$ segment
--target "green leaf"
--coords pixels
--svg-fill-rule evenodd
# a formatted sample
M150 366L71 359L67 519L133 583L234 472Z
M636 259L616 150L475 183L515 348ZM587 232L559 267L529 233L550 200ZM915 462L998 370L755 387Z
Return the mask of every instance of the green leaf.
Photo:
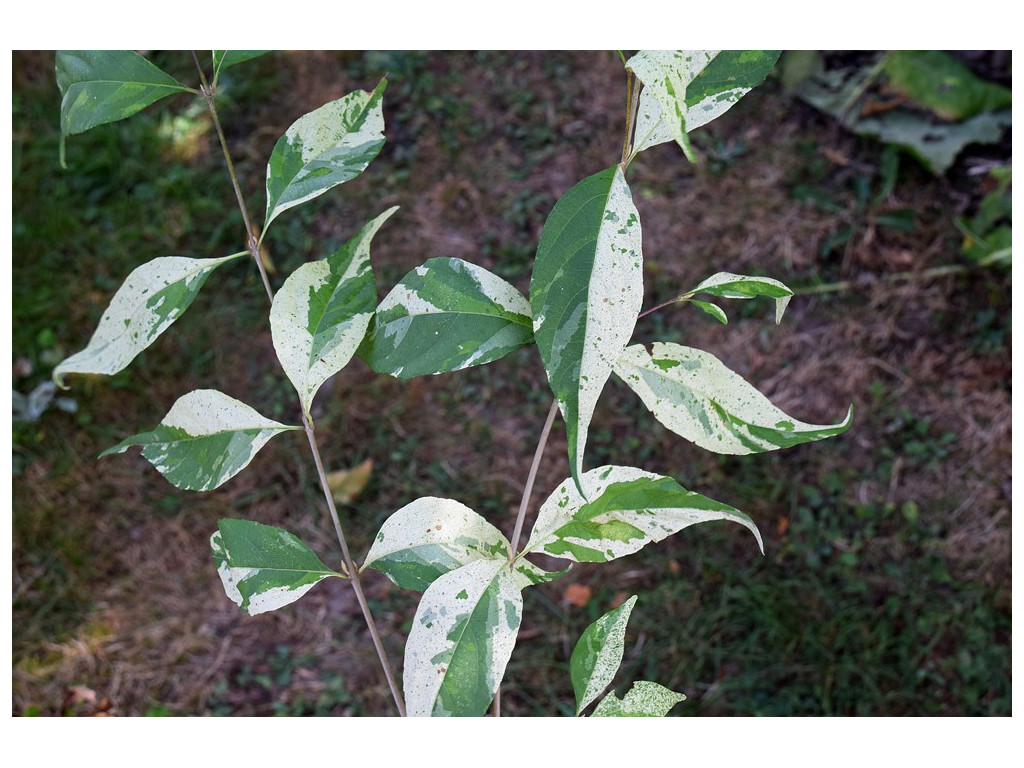
M713 303L694 299L688 301L724 325L728 325L728 318L724 311L717 305Z
M282 212L316 197L334 187L359 175L377 155L385 142L382 97L387 82L383 78L373 92L356 91L300 117L276 143L267 167L267 207L264 234L272 221Z
M1012 101L1011 89L980 79L966 66L948 54L935 50L919 51L891 51L886 55L883 68L889 79L889 87L896 92L907 96L917 104L928 108L945 121L962 121L983 112L994 112L1010 108Z
M547 220L541 236L531 280L530 296L535 339L552 389L566 424L570 466L574 479L579 480L589 425L600 394L616 361L631 337L643 298L641 231L639 217L620 166L615 166L581 181L558 200Z
M515 570L525 581L523 586L531 586L551 582L567 574L571 569L571 564L565 568L555 571L546 571L523 557L521 556L515 560Z
M775 316L776 324L780 323L786 308L793 295L793 291L779 281L770 278L755 276L746 276L725 272L719 272L705 280L686 295L707 294L723 298L750 299L759 296L768 296L775 299Z
M604 466L585 473L582 478L583 493L567 478L542 505L529 540L522 553L536 552L580 562L605 562L634 553L649 543L659 541L691 525L717 520L728 520L745 526L753 533L762 551L763 546L759 532L750 518L732 507L687 490L670 478L630 467Z
M211 272L223 264L245 254L240 253L217 259L197 259L175 256L157 258L133 270L115 294L86 348L63 361L54 369L53 376L58 385L63 386L62 376L69 373L113 375L127 367L135 357L149 346L190 306Z
M250 521L223 519L218 521L218 531L211 535L210 543L213 557L227 596L251 616L280 608L297 600L316 584L328 577L341 575L327 568L312 550L294 535L282 529Z
M663 142L675 140L692 162L695 158L687 134L721 115L751 89L761 83L774 67L781 51L734 51L695 50L691 51L640 51L625 63L644 84L640 99L634 136L633 155Z
M844 421L831 425L810 424L796 420L772 404L764 395L708 352L675 344L654 342L652 355L641 344L626 349L616 365L616 373L639 397L659 422L672 431L706 449L717 453L739 455L776 450L844 433L852 423L852 405Z
M360 353L373 370L403 379L458 370L491 362L533 341L533 334L529 303L513 286L485 269L457 258L432 258L406 275L377 308L371 331Z
M636 681L622 701L611 691L597 706L592 717L664 717L678 703L687 698L682 694L676 693L656 683L647 681Z
M283 368L299 394L303 408L308 416L315 394L323 383L347 364L363 340L376 304L376 290L370 260L370 244L378 229L398 208L393 207L372 220L354 237L326 259L305 264L290 275L274 299L270 315L273 344Z
M217 74L222 70L259 57L271 52L266 50L230 51L222 51L214 50L213 55L214 69Z
M637 599L635 594L617 608L610 611L588 627L581 636L572 653L570 660L570 675L577 703L576 714L580 714L584 708L597 698L612 681L621 663L624 650L624 636L629 617Z
M481 516L461 503L450 499L425 497L416 500L395 512L385 521L367 555L362 568L373 568L383 573L399 586L409 589L423 590L445 573L480 559L504 559L507 566L510 544L503 534Z
M57 83L62 95L61 112L61 127L63 136L80 133L98 125L127 118L155 102L174 93L195 92L133 51L58 51L55 58Z
M266 442L280 432L302 429L296 426L287 426L264 417L247 405L216 390L192 391L177 400L156 429L135 435L104 451L100 457L123 452L133 445L142 446L142 455L172 484L182 489L206 491L216 488L245 468Z

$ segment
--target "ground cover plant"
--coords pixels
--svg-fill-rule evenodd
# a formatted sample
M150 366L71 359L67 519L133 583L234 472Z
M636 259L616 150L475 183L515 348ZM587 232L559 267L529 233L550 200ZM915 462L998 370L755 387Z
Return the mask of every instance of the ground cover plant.
M571 647L570 636L573 643L586 625L597 619L609 606L623 601L628 595L619 596L622 587L644 586L655 587L653 591L672 592L664 597L668 598L665 605L671 606L670 611L683 611L681 626L687 627L687 621L696 621L703 581L696 577L689 580L691 586L685 587L679 583L687 580L678 578L674 587L671 585L656 587L659 575L677 576L694 572L695 564L699 563L704 571L714 575L712 582L724 600L745 600L748 608L761 604L759 612L745 614L759 617L754 630L772 641L773 647L793 647L805 660L809 659L828 664L829 660L834 665L837 658L843 658L843 653L863 654L870 650L879 656L875 662L883 674L890 666L886 666L891 655L899 651L898 639L888 643L877 643L878 638L850 633L847 628L851 622L856 625L856 608L850 607L846 616L839 612L823 619L832 626L829 630L835 634L830 642L827 634L813 636L794 634L793 617L806 610L814 614L813 601L805 608L797 595L799 591L785 589L778 595L780 584L762 585L760 590L749 577L749 568L735 566L742 560L737 551L729 552L730 548L735 549L731 536L723 532L721 538L710 539L714 546L700 543L706 540L693 538L687 540L687 547L662 550L655 560L648 560L642 565L615 571L605 586L592 580L604 577L597 576L598 571L577 568L567 577L576 589L557 586L558 582L536 588L537 599L528 596L534 593L529 589L524 600L535 599L540 612L546 611L559 626L566 624L557 634L566 638L564 665L568 665ZM905 414L901 420L886 425L892 427L888 477L869 478L869 481L881 485L888 481L890 490L894 488L891 501L885 499L878 509L866 509L857 513L858 526L851 526L851 521L839 512L850 501L844 497L844 488L849 484L849 474L840 464L835 467L830 475L828 472L808 476L808 480L815 485L808 484L797 496L788 495L792 493L780 478L785 474L784 464L772 467L777 470L778 485L766 494L768 503L777 506L780 499L786 499L790 514L786 515L788 530L783 529L782 518L772 522L778 524L774 526L773 533L789 541L795 541L801 532L805 541L802 541L796 551L803 560L803 547L809 537L817 547L817 564L824 562L827 565L824 575L845 588L854 586L863 593L890 588L884 584L869 585L869 589L865 590L858 579L848 579L842 569L857 568L858 556L871 556L878 538L884 538L888 546L892 546L891 532L885 528L892 525L893 510L884 508L891 503L898 513L897 518L910 522L917 502L911 506L904 504L901 508L899 496L900 478L912 476L914 472L926 470L934 462L942 462L952 449L951 442L943 437L936 445L932 445L933 426L919 419L914 414ZM510 384L495 380L492 369L498 369L502 363L461 373L467 380L446 393L443 389L430 389L434 383L410 385L410 389L393 388L388 382L369 384L379 380L365 371L355 374L356 379L342 385L344 394L350 394L360 388L357 386L370 384L371 387L379 387L384 400L390 395L396 403L384 411L385 430L392 433L386 436L388 439L365 440L365 445L379 444L382 452L375 455L376 470L372 482L380 482L382 462L404 463L408 468L412 482L421 487L411 496L425 495L423 490L440 495L440 492L458 498L462 495L456 489L466 486L469 478L473 477L476 485L485 491L479 494L481 498L490 499L482 503L494 506L477 511L497 515L497 519L507 513L508 490L501 487L506 482L501 472L492 469L480 472L480 465L472 465L470 459L455 452L457 464L429 458L429 453L421 453L416 440L418 433L410 433L410 414L426 413L430 409L422 406L431 405L433 401L452 414L469 407L472 415L472 407L480 408L479 399L485 402L495 398L494 393L504 388L508 392ZM288 694L277 689L289 687L281 681L294 677L305 681L306 688L314 691L338 691L337 678L322 672L310 676L310 669L320 669L319 663L311 666L304 648L301 662L293 660L297 657L287 652L289 641L294 643L302 632L289 633L287 626L282 627L280 620L273 627L286 630L278 633L280 640L268 640L271 649L280 646L286 651L252 655L244 663L256 668L271 664L269 671L243 674L244 666L232 666L230 644L208 645L217 635L181 651L187 657L202 655L194 652L205 644L214 652L207 660L205 669L213 670L207 678L211 689L207 690L202 699L205 703L200 705L217 711L229 711L233 706L246 706L247 697L255 696L257 700L264 695L272 695L277 702L283 696L287 700ZM543 224L547 213L560 195L574 183L572 178L562 178L560 187L557 183L549 186L556 191L538 193L522 184L523 179L512 180L509 193L504 198L509 204L505 214L494 219L512 233L512 237L488 236L484 233L483 244L490 247L480 249L493 254L495 251L504 250L502 255L510 258L487 258L495 274L500 270L504 276L519 280L521 274L529 274L528 265L519 264L520 275L514 274L516 258L525 261L533 256L527 238L522 230L535 234L539 224ZM658 462L657 468L664 473L679 472L671 466L673 462L672 452L680 449L669 447L674 443L662 433L655 432L653 442L656 447L637 443L648 436L637 434L636 424L641 422L631 395L628 390L609 390L614 406L601 413L595 414L588 444L595 457L592 461L597 464L621 461L621 453L617 445L628 446L635 453L638 462ZM850 692L859 690L857 674L865 674L862 670L851 677L851 670L840 664L832 672L831 682L817 678L809 686L801 678L799 667L797 672L791 670L777 673L781 676L776 678L774 667L764 664L764 658L753 658L754 665L762 676L770 679L770 686L778 691L785 691L791 697L785 700L794 711L801 711L801 707L843 708L852 706L855 697ZM508 689L504 696L504 708L514 711L550 711L552 700L572 700L571 693L566 697L563 682L552 682L556 675L542 672L538 676L536 663L527 658L518 663L515 656L509 664ZM734 688L735 666L743 660L742 654L735 654L730 657L723 648L722 640L733 640L743 634L750 634L749 629L741 626L715 626L712 638L708 640L709 655L707 661L697 658L697 668L710 663L720 671L724 670L726 683L714 685L715 677L701 676L709 682L704 692L712 691L706 696L694 696L689 690L691 703L677 709L684 709L695 704L698 709L709 705L721 706L723 701L738 695L739 685ZM665 670L639 668L657 658L658 654L650 655L655 643L679 643L681 639L660 637L661 631L651 632L651 624L641 625L640 636L647 638L648 648L640 653L641 649L634 648L635 653L626 655L626 673L633 678L659 679L679 689L679 683L689 678L686 666L681 662L666 675ZM496 442L492 435L504 425L491 419L480 417L480 410L475 417L468 419L456 433L457 439L491 440L498 443L500 456L502 451L520 456L529 454L530 448L522 445L536 439L526 436L521 428L514 427L502 433ZM696 482L698 473L714 481L718 477L741 478L746 484L758 472L755 468L729 460L720 464L687 456L687 462L676 461L676 464L699 467L686 479L687 486L701 486L702 483ZM270 474L275 483L284 482L295 490L306 506L314 502L308 489L312 484L308 469L303 470L299 462L279 454L263 466L276 468ZM397 590L390 590L384 582L377 582L368 602L387 618L389 624L393 624L397 630L409 630L400 626L407 620L409 605ZM679 274L664 274L679 268L671 265L659 275L656 269L648 269L649 274L653 274L654 289L647 289L657 299L648 303L652 306L681 292L680 286L692 287L701 281L699 273L689 280L679 280ZM464 187L452 180L444 190L448 199L437 202L438 210L449 212L444 215L458 217L460 209L466 218L474 218L473 188ZM257 381L255 386L249 385L259 401L266 404L261 410L274 419L284 418L291 408L274 382ZM165 510L164 515L170 516L197 515L199 518L215 519L225 517L223 514L214 514L213 518L209 514L214 511L209 507L210 501L202 501L187 513L180 512L185 496L163 496L162 503L152 508ZM989 691L978 695L979 703L998 701L998 685L993 689L991 670L1000 668L998 642L988 645L994 649L992 658L980 658L975 668L981 680L988 680ZM524 373L505 374L514 381L519 377L520 384L525 384L526 402L531 403L534 411L540 411L533 416L538 423L532 426L535 433L546 409L541 389L536 387L536 382L528 382ZM338 692L336 708L357 711L369 707L371 711L386 711L387 691L375 699L360 697L359 703L352 703L353 697ZM315 545L322 551L330 551L329 544L325 548L323 536L309 529L306 523L299 522L303 516L298 511L286 514L288 526L302 535L305 540ZM565 462L562 466L541 469L539 483L546 484L549 489L559 485L579 470L575 465ZM948 572L949 565L941 556L931 565L919 565L917 562L909 567L912 578L928 581L934 578L947 578L940 576L944 570ZM978 617L981 620L975 625L984 628L979 631L980 636L976 648L986 646L985 638L997 637L999 632L998 610ZM672 321L664 319L664 312L644 318L658 334L651 333L648 338L671 338L671 334L677 334L672 343L678 339L678 331L672 328ZM238 505L243 509L257 509L274 495L261 495L258 482L247 486ZM349 430L348 424L354 425L357 433L346 439L351 439L350 446L359 444L358 439L365 438L369 422L356 410L346 417L346 430L332 433L336 436ZM391 265L388 279L378 277L378 282L389 286L401 281L401 275L422 263L422 257L411 263ZM423 112L407 107L406 124L400 125L394 131L401 138L404 131L407 142L409 134L416 134L416 120L423 120ZM922 609L917 616L927 623L928 620L940 628L939 636L953 632L954 625ZM333 615L344 616L353 609L338 598L321 598L328 601L313 604L325 609L331 601L339 611L324 611ZM329 457L328 465L338 466L343 462L353 463L352 451L336 450L333 457ZM271 240L274 255L283 278L290 270L285 267L285 251ZM705 546L726 550L726 556L716 566L708 567L709 558ZM892 605L893 625L906 620L908 608L897 601ZM472 141L473 120L453 121L460 136L464 125L467 137L455 141ZM516 136L510 145L516 148L529 143L531 140L543 147L546 140L536 136ZM458 110L465 106L456 102L432 105L438 114L447 111L458 117ZM520 640L528 645L537 637L535 626L523 625ZM539 679L548 689L545 694L549 694L553 685L556 693L559 686L563 686L561 695L537 695L535 686L531 685ZM553 442L563 448L561 453L568 457L570 438L568 435L561 436L556 432ZM769 697L765 697L758 703L756 697L743 702L748 712L766 706ZM723 621L734 622L737 615L744 615L744 611L733 611L725 607L719 615ZM400 505L395 503L389 510L383 505L374 510L372 508L368 517L384 517ZM631 624L635 627L637 621L644 621L642 609L645 597L642 593ZM396 167L392 172L399 179L404 172L410 174L416 163L410 162L404 167ZM402 63L408 71L415 71L417 67L424 66L413 57ZM699 328L713 338L726 338L716 335L718 332L712 323ZM202 336L200 324L186 326L185 333ZM742 315L739 319L734 312L731 326L723 330L735 331L738 322L747 322ZM529 114L530 97L513 94L516 98L521 98L526 107L519 107L524 113ZM657 181L650 184L645 190L651 193L649 199L657 200ZM272 363L275 355L272 334L268 337L269 362ZM225 374L213 374L213 371L221 367L208 360L206 375L224 376ZM177 333L196 311L194 309L174 326ZM512 353L524 364L518 367L525 369L528 358L523 355L530 350ZM940 648L936 659L942 659L944 651L940 647L942 643L939 639L927 653L934 653L936 648ZM384 524L382 518L365 527L372 533ZM940 666L937 674L960 674L963 666L951 671ZM812 594L831 595L830 585L823 585ZM156 424L166 412L167 407L157 414L158 408L153 408L153 414L156 418L149 421ZM115 283L107 293L109 295L128 269L110 278ZM349 685L361 690L367 687L357 678L349 681ZM295 605L317 599L315 589ZM341 402L335 402L325 407L336 411L344 410ZM218 667L227 672L216 686L212 679L219 676ZM316 415L318 424L330 422L329 415ZM576 612L573 629L568 626L568 616L572 611ZM907 667L921 663L921 658L906 660ZM106 445L100 447L107 447L123 437L124 431L113 440L107 440ZM902 706L912 706L913 696L907 694L906 703L899 703ZM258 314L251 309L246 317L251 323ZM668 258L654 259L655 266L669 262ZM25 675L31 676L40 672L24 667ZM860 396L850 391L848 401L856 401ZM452 249L459 252L460 243L453 238ZM165 391L166 403L171 404L177 395L172 397ZM130 377L121 378L122 385L130 387ZM365 503L365 494L352 512L362 509L360 505ZM373 212L363 218L364 221L374 218L380 211ZM274 673L274 677L266 676L283 664L284 670ZM830 415L825 407L819 407L819 412L826 417ZM699 628L690 632L691 639L701 634ZM518 441L519 445L502 444L501 440ZM295 712L309 705L296 702ZM301 698L293 689L290 694L294 701ZM32 587L27 586L22 596L31 595ZM837 550L835 545L838 540L847 549ZM52 420L62 414L55 412L46 416ZM378 237L386 237L387 227L382 228ZM275 226L282 225L288 220L284 215ZM645 229L645 250L649 253L646 238L650 228ZM175 556L187 558L184 548ZM36 663L46 664L46 660L36 656ZM828 614L829 611L818 607L818 614ZM31 461L25 467L25 472L33 470ZM882 534L868 534L871 527ZM775 616L774 622L764 620L766 616ZM365 410L372 408L372 404L364 401ZM74 143L69 147L73 163ZM882 400L886 397L884 391L876 394ZM254 682L257 678L268 681L268 684ZM806 562L813 565L809 550ZM784 547L776 552L794 552ZM242 635L235 635L236 638L245 634L249 629L241 628ZM565 668L558 671L567 680ZM304 672L301 675L292 675L291 670ZM407 159L413 152L406 146ZM849 537L855 527L858 536ZM262 452L254 461L264 460ZM273 442L268 444L267 451L273 450ZM883 690L891 690L892 686L880 686ZM901 673L893 672L893 676L900 679ZM202 294L197 298L197 306L202 301ZM811 532L818 531L820 535L811 537ZM789 598L789 603L783 603L780 598ZM244 365L236 366L236 370L244 370ZM828 396L834 409L834 397ZM861 487L861 491L870 492L870 488ZM514 515L504 521L511 524ZM570 715L576 706L568 706ZM666 236L654 235L656 241ZM897 479L894 486L892 479L894 472ZM215 505L217 492L211 496ZM260 519L259 514L245 514ZM508 129L512 135L517 126ZM548 195L548 200L535 200ZM445 456L443 451L438 451L437 456ZM248 706L258 705L258 701L249 703ZM657 549L669 544L666 540ZM419 82L430 79L424 75ZM285 522L285 520L269 519L275 522ZM163 702L149 703L155 707ZM878 470L881 476L887 468ZM524 611L524 621L530 612ZM760 318L750 317L751 323ZM605 567L614 568L618 562ZM804 355L792 355L791 358L798 358ZM521 476L525 467L516 473ZM764 480L759 491L764 491ZM202 361L190 364L204 365ZM102 635L106 630L96 629ZM619 687L624 694L626 686ZM335 399L342 402L341 394ZM292 257L292 270L296 260ZM728 574L728 581L721 581ZM453 159L457 153L447 156ZM94 391L99 394L100 385ZM217 351L216 355L228 354ZM576 174L577 179L585 174ZM267 637L272 637L272 632L267 633ZM114 686L114 693L117 694L117 686ZM81 709L88 709L88 706L80 706ZM678 162L679 158L673 158L673 162ZM797 411L796 406L788 410ZM204 287L204 293L211 287ZM239 481L246 475L239 475ZM733 560L731 567L727 560ZM563 176L573 176L563 172ZM311 253L309 258L317 258ZM160 370L154 366L153 372ZM648 429L658 429L649 425ZM122 525L112 521L112 525ZM109 698L116 700L118 695ZM564 123L567 127L572 121ZM810 661L802 662L808 666ZM282 708L275 704L276 710ZM146 366L142 370L151 370ZM917 518L920 521L920 509ZM665 445L665 450L658 450ZM908 447L914 446L913 452ZM93 470L93 471L110 471L110 470ZM645 197L638 198L642 202ZM746 337L748 343L751 337ZM184 349L185 345L177 348Z

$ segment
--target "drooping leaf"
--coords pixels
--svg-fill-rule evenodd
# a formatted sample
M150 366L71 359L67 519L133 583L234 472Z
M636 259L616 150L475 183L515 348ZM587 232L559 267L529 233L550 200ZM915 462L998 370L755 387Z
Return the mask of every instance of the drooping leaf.
M455 500L424 496L394 512L385 522L378 533L362 567L370 567L383 573L400 586L407 589L424 590L441 575L479 559L505 559L506 567L510 544L503 534L476 512Z
M232 51L214 50L213 55L214 69L216 74L222 70L259 57L271 51L265 50L250 50L246 51L236 50Z
M301 429L296 426L287 426L266 418L247 405L219 391L206 389L193 391L179 398L154 430L132 436L101 453L101 457L122 452L135 445L142 446L142 455L172 484L182 489L206 491L216 488L245 468L267 441L280 432Z
M300 117L277 142L269 160L267 171L267 207L264 234L272 221L282 212L318 196L332 188L359 175L378 154L385 141L382 97L387 81L382 79L373 92L356 91Z
M728 318L724 311L717 305L713 303L694 299L690 299L689 301L704 312L712 317L724 325L728 325Z
M342 576L328 568L313 551L294 535L280 528L244 520L220 519L218 523L218 531L211 535L210 543L213 557L227 596L251 616L280 608L297 600L323 579Z
M695 50L691 51L640 51L625 63L645 85L641 94L634 139L633 154L666 141L675 140L692 162L695 158L687 134L721 115L745 94L763 81L773 68L781 51L733 51Z
M751 519L732 507L687 490L670 478L630 467L604 466L585 473L582 478L584 496L568 478L546 500L539 511L532 533L523 553L536 552L580 562L604 562L631 554L652 542L657 542L691 525L717 520L728 520L745 526L753 533L763 553L760 534Z
M507 558L476 560L438 577L423 594L407 641L404 668L404 688L408 714L412 716L482 716L493 698L512 652L521 622L523 577L509 570Z
M765 277L739 275L726 272L719 272L703 281L687 295L706 294L724 298L749 299L759 296L768 296L775 299L775 316L776 324L780 323L786 308L793 295L792 291L780 281Z
M624 650L624 636L629 617L637 599L635 594L617 608L608 612L585 630L576 645L570 659L570 675L577 703L576 714L579 715L582 710L598 697L612 681L621 663Z
M641 344L626 348L616 365L616 373L641 399L658 420L670 430L706 449L717 453L739 455L764 452L826 438L846 432L852 422L852 406L843 421L833 425L817 425L796 420L772 404L765 396L711 354L700 350L675 344L654 342L652 355Z
M531 281L530 295L535 339L552 389L566 424L570 465L574 479L579 480L590 421L599 396L620 353L630 339L643 298L641 232L639 217L620 166L615 166L581 181L558 200L547 220L541 236Z
M135 357L153 343L191 304L211 272L219 266L244 254L240 253L217 259L197 259L175 256L157 258L135 269L116 292L86 348L63 361L54 369L53 376L58 385L63 386L62 376L69 373L100 374L112 375L126 368Z
M656 683L648 681L636 681L624 699L619 699L613 691L604 697L595 709L592 717L664 717L678 703L687 699L684 695L672 691Z
M276 295L269 315L274 346L283 368L299 394L302 405L308 416L316 392L324 382L347 364L363 340L376 304L375 283L370 261L370 244L378 229L398 209L394 206L366 224L358 234L326 259L304 264L293 272Z
M483 268L457 258L432 258L406 275L377 308L370 332L360 354L375 371L406 379L417 376L443 373L491 362L533 341L530 307L525 298L510 284Z

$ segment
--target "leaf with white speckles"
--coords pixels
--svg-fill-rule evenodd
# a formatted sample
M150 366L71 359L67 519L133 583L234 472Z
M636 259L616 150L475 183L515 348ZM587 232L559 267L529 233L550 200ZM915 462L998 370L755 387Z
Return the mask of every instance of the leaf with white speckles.
M637 599L635 595L590 625L582 634L573 651L570 660L570 675L577 702L576 714L579 715L582 710L599 696L612 681L621 663L624 650L624 636L629 617Z
M406 275L377 308L370 332L360 354L375 371L406 379L417 376L444 373L492 362L532 342L533 334L529 303L512 285L485 269L457 258L432 258Z
M61 362L52 372L57 385L63 386L62 376L69 373L113 375L127 367L135 357L153 343L191 304L211 272L223 264L245 254L241 253L215 259L198 259L176 256L157 258L133 270L113 297L87 347Z
M101 453L101 457L122 452L135 445L142 446L142 455L172 484L182 489L206 491L214 489L244 469L267 441L280 432L302 429L296 426L287 426L266 418L247 405L216 390L196 390L179 398L154 430L132 436Z
M677 704L686 699L685 695L674 692L656 683L648 681L636 681L624 698L620 700L613 691L604 697L595 709L592 717L664 717Z
M582 478L584 497L571 480L567 479L549 496L540 509L530 538L522 553L536 552L580 562L605 562L634 553L649 543L659 541L691 525L718 520L728 520L745 526L753 533L763 552L760 534L751 519L732 507L685 489L671 478L630 467L604 466L585 473Z
M793 295L793 291L779 281L771 278L756 276L746 276L721 271L703 281L686 295L705 294L723 298L742 299L749 299L759 296L767 296L775 300L775 317L776 325L780 323L786 308ZM715 311L710 312L723 322L726 314L714 304L708 304L722 313L720 319ZM694 304L701 303L691 299ZM706 307L701 307L705 311L709 311Z
M382 79L373 92L356 91L300 117L276 143L267 167L267 207L264 232L280 213L316 197L334 187L359 175L377 155L385 142L382 97L387 81Z
M406 702L409 716L481 716L485 713L497 690L514 647L522 616L522 578L509 569L507 558L477 560L438 577L423 594L407 642L403 675Z
M695 158L687 134L721 115L745 94L763 81L773 68L781 51L739 51L694 50L690 51L640 51L625 63L645 85L641 94L634 137L633 155L663 142L675 140L692 162Z
M218 531L212 534L210 541L213 558L227 596L249 614L254 615L277 609L295 601L324 578L341 576L325 566L317 555L297 537L282 529L250 521L223 519L218 521Z
M710 451L723 454L741 455L776 450L841 434L852 424L853 409L851 405L845 420L833 425L811 424L796 420L775 406L761 393L710 353L676 344L654 342L652 355L640 344L625 349L616 366L616 374L637 394L659 422L675 433Z
M581 181L560 198L546 221L539 244L531 281L530 302L533 314L534 335L552 389L565 419L571 472L578 482L581 473L588 429L599 396L616 361L632 335L643 298L641 231L639 217L620 166L615 166Z
M275 296L270 315L273 344L283 368L299 394L302 405L308 416L316 392L324 382L346 365L362 342L376 305L376 290L370 260L370 244L378 229L398 208L393 207L373 219L351 240L325 259L305 264L295 270Z

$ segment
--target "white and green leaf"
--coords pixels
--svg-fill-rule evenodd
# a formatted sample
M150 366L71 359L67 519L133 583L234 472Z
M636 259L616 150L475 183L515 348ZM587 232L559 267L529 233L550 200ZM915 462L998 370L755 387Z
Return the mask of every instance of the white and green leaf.
M300 117L278 141L271 155L267 169L267 204L264 234L272 221L284 211L316 197L336 186L358 176L377 155L385 142L382 97L387 82L383 78L373 92L356 91Z
M712 302L708 302L695 299L690 299L688 301L716 320L724 325L728 324L728 318L725 312L717 305Z
M213 58L215 77L219 75L220 71L236 65L262 56L271 51L267 50L234 50L230 51L220 50L213 50Z
M533 342L532 320L528 302L513 286L484 268L456 258L431 258L405 276L379 305L373 321L371 331L360 354L375 371L405 379L417 376L445 373L491 362Z
M133 446L141 446L143 456L172 484L182 489L204 491L216 488L245 468L265 443L280 432L302 429L296 426L287 426L266 418L247 405L219 391L206 389L193 391L179 398L154 430L132 436L101 453L101 457L123 452Z
M280 608L297 600L323 579L342 576L328 568L310 548L294 535L280 528L249 521L223 519L218 521L218 531L212 534L210 541L213 558L227 596L251 616Z
M693 50L689 51L640 51L625 63L643 83L634 135L633 155L658 144L675 139L690 161L695 161L695 157L687 134L721 115L745 94L763 81L773 68L781 51L739 51Z
M497 690L514 647L522 616L523 577L510 570L507 558L476 560L438 577L423 594L407 641L404 668L404 688L408 714L412 716L480 716L485 713Z
M631 337L643 298L641 235L640 221L621 167L615 166L581 181L560 198L546 221L539 244L530 287L534 335L550 384L566 424L570 464L573 477L579 482L589 425L599 396L616 361Z
M608 687L616 673L623 658L625 632L629 617L637 599L634 594L617 608L610 611L593 623L583 632L572 653L570 660L570 675L577 703L576 714L578 715Z
M305 264L292 273L274 298L270 318L273 343L282 366L298 393L304 410L309 415L313 399L323 383L346 365L362 342L376 305L376 290L370 259L370 244L379 227L398 209L394 206L366 224L357 235L325 259Z
M541 553L578 562L605 562L634 553L649 543L657 542L691 525L718 520L727 520L741 524L753 533L763 553L763 544L757 527L747 516L732 507L685 489L671 478L630 467L604 466L585 473L582 478L583 493L570 478L563 482L541 506L530 539L522 551Z
M634 345L625 350L616 365L616 373L639 397L659 422L675 433L710 451L723 454L743 455L785 448L837 435L846 431L852 423L853 410L851 405L845 420L832 425L809 424L795 419L776 407L761 393L710 353L676 344L655 342L650 355L642 345Z
M111 300L86 348L61 362L53 371L53 377L57 384L64 387L62 377L69 373L113 375L127 367L135 357L153 343L191 304L212 271L223 264L245 254L240 253L218 259L198 259L176 256L157 258L133 270Z
M793 295L793 291L781 282L771 278L756 276L747 276L724 272L719 272L704 280L686 295L705 294L723 298L742 299L749 299L759 296L767 296L775 300L775 324L780 324L784 313ZM715 305L707 304L722 313L721 322L727 322L724 312ZM690 299L699 306L704 303ZM706 311L705 305L700 307Z
M612 691L600 701L591 717L664 717L677 704L686 699L685 695L674 692L656 683L648 681L636 681L623 699L619 699Z

